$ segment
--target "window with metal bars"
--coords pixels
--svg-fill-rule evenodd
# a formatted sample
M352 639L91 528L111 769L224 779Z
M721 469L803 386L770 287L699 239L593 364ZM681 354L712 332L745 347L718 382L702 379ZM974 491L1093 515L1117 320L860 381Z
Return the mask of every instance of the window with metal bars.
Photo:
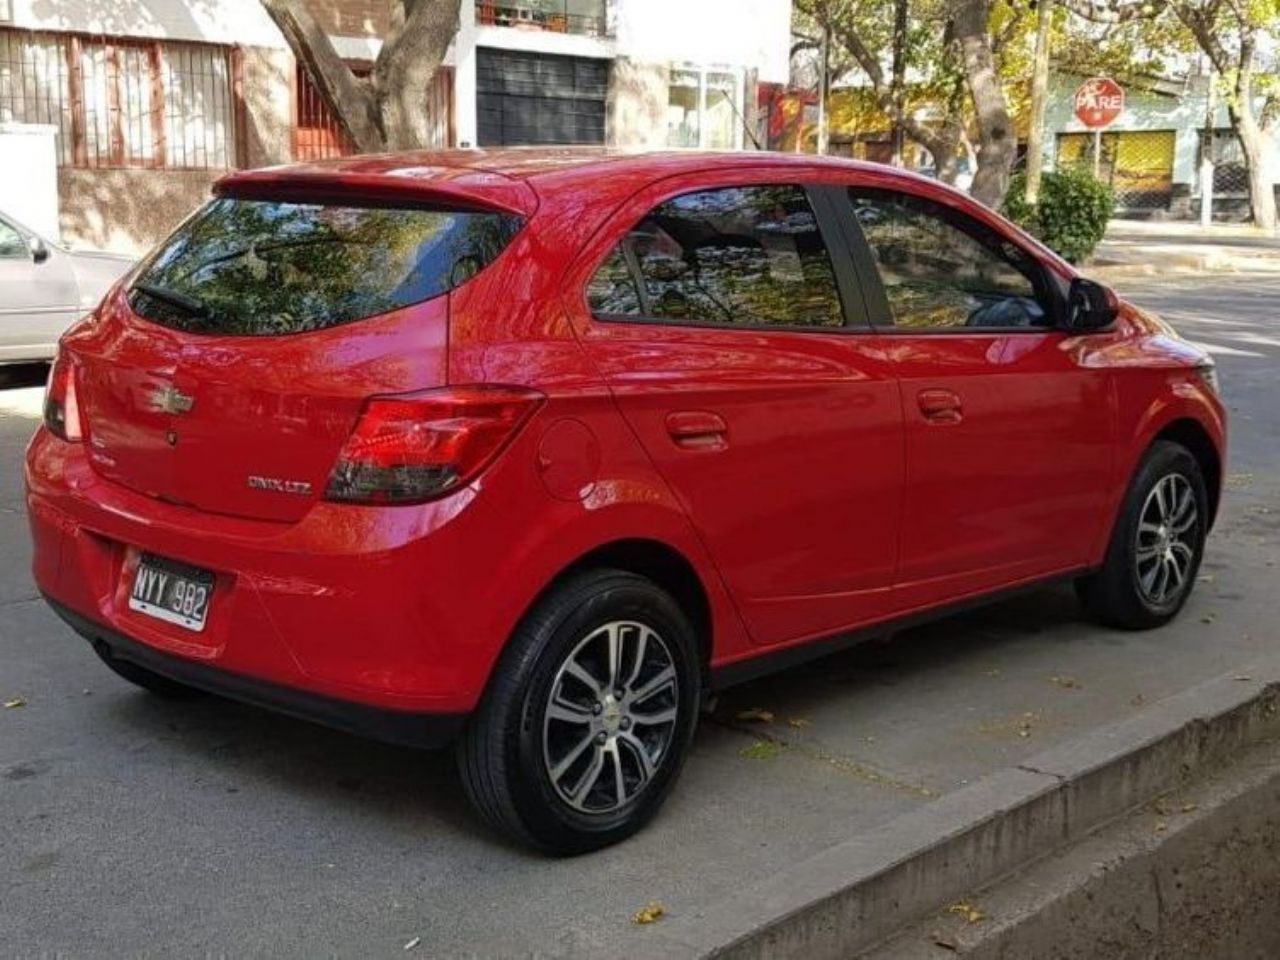
M62 166L197 169L227 169L237 166L236 52L229 47L206 44L0 29L0 122L51 124L58 128L58 161Z
M307 161L346 156L356 153L356 146L339 117L328 105L312 80L305 65L297 63L295 77L295 121L293 135L293 154L295 160ZM357 76L368 75L369 68L352 67Z

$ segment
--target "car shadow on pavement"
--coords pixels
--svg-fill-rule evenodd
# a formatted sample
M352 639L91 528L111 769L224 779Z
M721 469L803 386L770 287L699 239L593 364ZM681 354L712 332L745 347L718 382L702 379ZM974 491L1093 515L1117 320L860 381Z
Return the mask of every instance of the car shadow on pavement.
M417 838L442 832L482 834L483 830L468 805L455 771L452 750L417 750L377 742L207 694L191 700L165 700L142 692L111 699L109 722L144 738L149 751L159 753L180 772L221 783L227 792L306 794L341 813L379 820L382 826Z
M386 745L212 696L189 701L168 701L140 693L111 699L109 723L128 729L180 771L224 785L228 792L301 794L339 809L335 813L380 821L378 825L414 838L447 832L524 857L530 855L489 832L470 810L456 774L451 750L425 751ZM798 667L744 684L728 693L724 704L766 703L781 713L799 715L856 703L862 695L911 683L927 673L953 674L995 658L1002 650L1043 634L1063 633L1062 643L1079 634L1071 627L1084 619L1069 587L1040 590L855 647ZM698 738L705 743L717 735L704 726Z

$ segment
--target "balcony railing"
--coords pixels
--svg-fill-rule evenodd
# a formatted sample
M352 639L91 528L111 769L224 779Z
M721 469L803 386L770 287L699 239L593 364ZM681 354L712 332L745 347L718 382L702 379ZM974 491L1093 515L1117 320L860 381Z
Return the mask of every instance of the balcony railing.
M477 21L480 25L498 26L600 37L611 35L604 1L594 5L568 0L530 0L522 3L517 0L507 0L501 3L492 3L479 0L476 5Z

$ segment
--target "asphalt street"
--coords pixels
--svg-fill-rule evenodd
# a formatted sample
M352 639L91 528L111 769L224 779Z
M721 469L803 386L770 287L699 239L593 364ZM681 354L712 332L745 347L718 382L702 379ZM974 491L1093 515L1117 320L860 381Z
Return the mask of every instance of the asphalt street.
M39 412L38 371L20 372L0 394L0 702L22 697L24 705L0 709L0 956L515 956L566 951L618 956L655 928L631 922L634 912L656 901L671 917L733 895L739 887L1048 747L1134 713L1207 678L1239 670L1276 643L1280 593L1280 277L1143 278L1120 289L1214 351L1233 419L1225 503L1196 592L1177 623L1157 632L1127 633L1099 628L1082 618L1070 590L1046 590L898 635L734 690L702 726L681 782L657 823L621 847L577 859L547 860L508 846L485 831L466 806L450 756L386 747L212 698L188 703L162 702L117 680L38 599L30 578L20 470L22 450ZM750 707L768 712L769 721L739 719Z

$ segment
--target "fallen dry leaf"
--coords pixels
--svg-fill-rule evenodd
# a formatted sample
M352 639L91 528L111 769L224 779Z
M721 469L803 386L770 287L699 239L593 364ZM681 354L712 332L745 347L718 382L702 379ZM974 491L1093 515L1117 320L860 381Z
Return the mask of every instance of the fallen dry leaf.
M803 728L809 726L811 721L806 718L790 718L786 721L788 725L794 728Z
M963 917L967 923L971 924L979 922L987 918L985 913L979 908L967 901L962 900L949 906L948 913L959 915Z
M1251 676L1245 675L1241 675L1233 678L1234 681L1239 682L1251 682L1252 679Z
M27 701L22 696L18 696L5 701L2 706L6 709L11 709L23 707L27 705Z
M959 947L955 941L940 935L934 932L932 939L933 944L949 951L958 951Z
M1075 678L1068 676L1055 676L1049 678L1050 682L1065 689L1079 689L1081 686Z
M1212 623L1216 620L1216 615L1212 613L1208 613L1200 618L1200 622L1207 625Z
M651 924L662 918L666 912L664 907L659 903L654 902L643 908L634 914L632 918L632 922L639 925Z
M774 721L774 714L770 711L756 707L741 711L736 715L736 719L740 721L757 722L768 723Z
M1199 805L1193 802L1189 802L1182 805L1180 809L1182 813L1190 813L1196 811Z
M407 951L412 950L420 944L422 938L415 936L404 945L403 950Z
M1155 829L1156 832L1164 832L1167 828L1167 824L1162 821L1156 824Z

